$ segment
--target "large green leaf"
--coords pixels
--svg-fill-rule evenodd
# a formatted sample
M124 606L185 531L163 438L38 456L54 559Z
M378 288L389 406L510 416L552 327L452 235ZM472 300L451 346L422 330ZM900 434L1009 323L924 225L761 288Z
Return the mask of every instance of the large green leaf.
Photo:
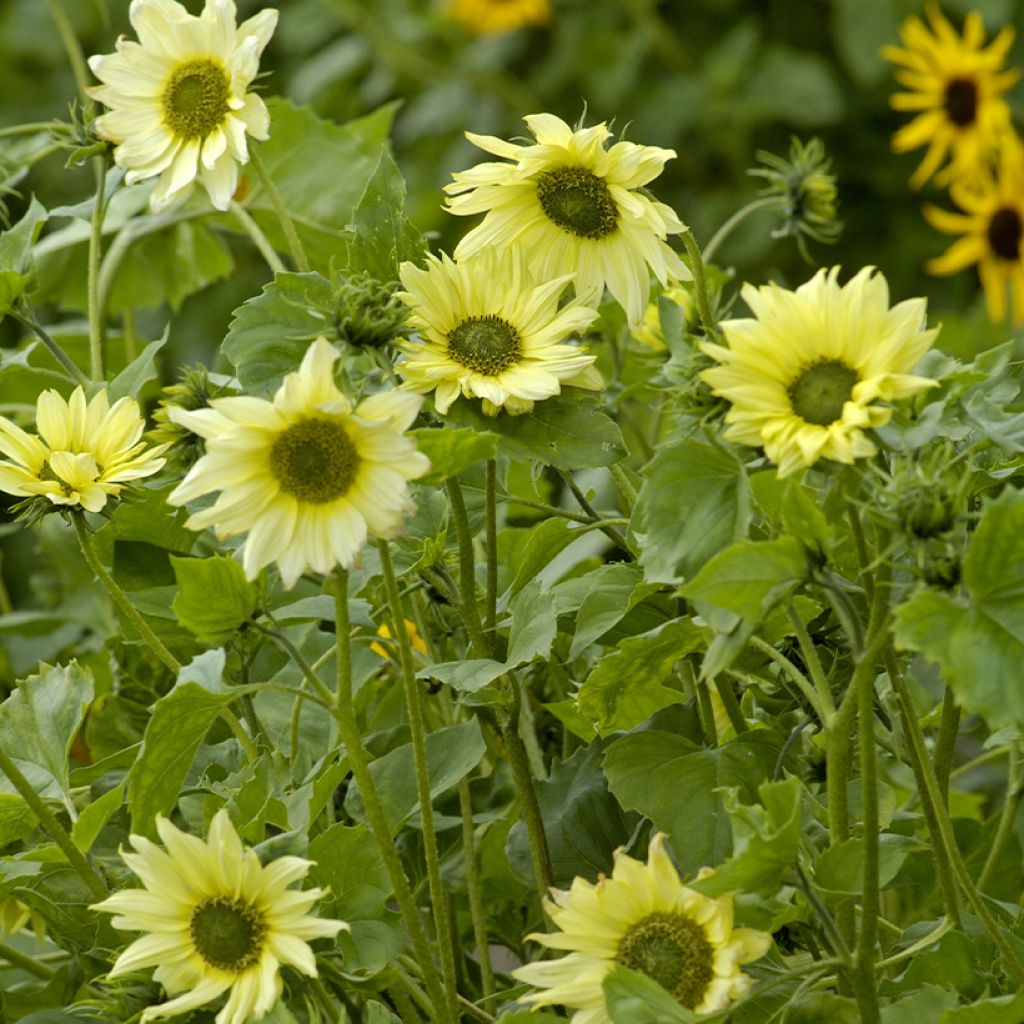
M431 460L431 473L418 479L420 483L437 484L450 477L456 476L466 469L495 455L499 439L493 432L448 426L443 428L423 428L409 432L416 440L418 449Z
M33 264L32 257L32 247L48 217L47 211L37 199L33 196L26 212L18 222L0 235L0 318L12 309L15 303L31 282Z
M603 980L607 1011L613 1024L694 1024L701 1020L700 1016L682 1006L663 988L655 981L643 974L618 964Z
M235 633L240 625L251 617L257 605L257 595L238 562L230 556L216 555L206 559L171 557L179 589L172 606L179 621L202 641L212 644L223 644Z

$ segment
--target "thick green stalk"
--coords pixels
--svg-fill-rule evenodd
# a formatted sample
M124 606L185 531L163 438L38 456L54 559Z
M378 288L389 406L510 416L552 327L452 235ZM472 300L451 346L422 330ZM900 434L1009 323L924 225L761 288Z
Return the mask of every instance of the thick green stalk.
M305 273L310 270L309 262L291 217L273 181L262 160L256 145L250 145L249 150L250 162L270 200L288 243L298 271Z
M623 502L625 514L630 515L637 500L637 492L621 464L613 463L609 468L612 476L616 484Z
M836 713L826 730L826 788L830 845L835 845L850 839L848 788L850 773L850 734L856 705L856 692L853 687L849 687ZM838 928L846 944L852 946L854 922L852 901L844 900L836 906L835 914Z
M357 723L353 701L351 667L351 641L348 602L348 572L338 568L334 578L338 677L336 718L349 763L363 799L366 815L378 846L396 898L404 925L421 968L431 1004L431 1019L457 1024L450 1012L445 994L415 902L411 888L398 855L376 786L369 769L369 761Z
M95 163L96 191L88 252L87 277L90 365L90 375L93 380L102 380L104 376L104 357L105 325L99 298L99 271L102 252L102 237L105 212L105 187L106 161L101 157Z
M106 883L74 843L68 833L4 749L0 746L0 774L5 775L36 816L40 824L60 849L70 865L79 875L96 900L104 900L109 894Z
M497 547L497 510L496 501L497 479L497 464L495 459L487 459L486 466L485 499L486 521L486 547L487 569L486 612L484 624L488 645L493 656L496 646L496 633L497 577L498 566Z
M471 645L478 657L486 657L490 652L486 643L483 624L479 614L475 574L475 561L472 536L461 486L456 478L449 478L446 483L455 528L460 560L459 586L460 592L460 608L470 639Z
M458 791L462 824L462 840L468 901L481 977L481 990L485 1000L485 1009L489 1008L488 998L496 989L488 939L481 881L477 856L470 785L464 777L459 783Z
M801 617L792 601L786 601L786 610L799 645L802 657L818 694L821 707L828 721L835 712L835 707L830 687L815 646Z
M710 341L718 340L718 332L712 309L705 275L703 262L700 249L691 231L687 229L681 236L689 256L699 315L706 335Z
M934 762L936 775L944 800L948 803L949 780L955 755L956 742L959 730L961 712L951 688L947 685L945 689L939 729L934 752Z
M458 998L455 969L455 955L446 890L442 878L433 812L426 744L426 729L420 690L415 675L411 648L403 609L387 541L381 540L377 543L392 622L392 636L397 637L401 672L408 714L429 886L436 932L440 948L442 972L450 1016L457 1021L458 1013L457 1006Z
M18 968L39 978L48 981L53 978L57 971L41 962L35 957L30 956L5 943L0 943L0 962L4 961L12 967Z

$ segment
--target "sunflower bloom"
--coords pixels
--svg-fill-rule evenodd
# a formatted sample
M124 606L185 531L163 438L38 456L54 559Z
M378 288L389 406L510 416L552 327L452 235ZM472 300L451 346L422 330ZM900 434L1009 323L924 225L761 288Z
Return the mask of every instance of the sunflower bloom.
M731 403L724 437L742 444L763 447L783 478L824 458L846 463L875 454L876 448L864 431L887 424L893 410L880 404L913 395L936 383L910 372L932 345L938 329L925 330L926 300L913 298L890 308L888 286L883 276L868 266L842 287L837 282L839 267L821 271L794 292L772 285L759 288L745 284L741 294L757 319L735 319L720 324L729 347L704 342L701 349L720 364L700 374L715 394Z
M576 1010L571 1024L612 1024L605 1008L602 981L617 963L647 975L673 996L681 1006L702 1014L721 1009L750 988L754 981L738 967L766 955L771 946L770 934L733 926L733 898L730 893L714 900L683 885L664 847L664 834L651 839L647 864L617 850L612 875L593 884L577 877L568 891L554 890L544 906L559 932L528 936L549 948L571 951L560 959L535 962L512 971L514 977L542 990L519 998L537 1006L560 1005Z
M287 376L271 401L245 396L211 399L209 408L191 411L169 406L168 417L206 439L206 452L167 499L178 506L216 490L221 492L214 505L193 514L185 524L196 531L212 526L219 540L245 532L244 568L251 580L269 563L277 562L285 587L290 588L307 568L326 575L336 566L350 566L370 534L388 539L400 532L405 515L414 509L406 482L428 472L429 461L403 433L416 417L423 399L400 391L383 392L364 399L355 409L334 384L333 365L339 353L322 337L310 344L298 371Z
M598 314L577 298L559 310L558 301L572 274L538 281L532 277L522 250L489 251L456 263L446 256L429 258L425 270L406 261L399 270L405 291L397 294L411 309L410 321L423 340L401 343L404 359L395 367L405 379L403 387L422 394L433 390L436 410L443 415L459 395L483 398L483 412L495 417L502 408L514 415L530 411L536 402L560 393L562 383L596 390L604 384L593 366L595 357L581 348L563 342L575 332L585 331Z
M487 35L504 33L522 27L545 24L550 20L551 10L549 0L450 0L446 9L447 16L463 25L466 30L475 35Z
M159 814L155 823L165 849L138 834L129 837L135 853L122 852L122 858L145 888L123 889L91 908L113 914L114 928L145 932L120 955L107 977L113 978L156 966L153 976L174 998L143 1011L141 1022L174 1017L211 1003L227 992L228 998L216 1017L216 1024L241 1024L262 1018L275 1006L283 990L279 967L286 965L311 978L319 975L309 940L334 937L347 923L308 915L324 891L318 888L299 890L290 887L305 876L313 862L292 856L282 856L263 866L254 850L246 849L223 808L212 818L207 842L183 832Z
M193 16L176 0L132 0L128 15L140 42L119 38L116 53L90 57L89 66L103 84L89 89L89 94L109 109L95 121L98 136L116 144L114 162L126 170L127 185L159 175L149 203L156 212L187 199L197 179L204 185L215 208L227 210L238 183L238 165L248 162L247 134L260 141L268 138L269 114L260 96L247 91L257 74L261 55L276 27L278 11L268 8L237 26L234 0L207 0L200 16Z
M973 264L977 264L991 321L998 323L1006 319L1008 310L1007 291L1012 297L1013 321L1016 327L1024 323L1024 181L1024 146L1014 136L1007 139L1001 154L998 172L995 176L986 176L973 188L955 183L950 190L951 197L963 212L956 213L931 206L925 206L925 219L942 232L963 236L940 257L926 263L927 272L937 275L953 274Z
M167 445L150 448L140 441L145 425L137 401L123 396L110 407L107 391L102 389L87 404L82 387L77 387L67 401L55 389L42 392L37 400L36 419L39 436L31 435L0 415L0 452L14 462L0 461L0 490L22 498L44 496L54 505L100 512L109 498L119 496L125 483L154 474L165 464L160 456Z
M906 19L901 29L903 47L887 46L881 50L884 58L900 66L895 79L910 90L891 96L891 107L918 115L893 136L893 149L901 154L926 146L928 151L909 182L916 189L938 171L948 156L950 164L935 178L938 185L946 185L955 180L972 180L987 167L998 149L1000 138L1010 124L1010 110L1002 96L1019 78L1019 70L1001 70L1016 33L1005 26L986 47L983 18L977 10L967 15L962 38L933 3L926 8L930 27L915 15Z
M649 296L651 270L664 287L670 279L690 280L690 273L665 239L686 229L672 209L638 191L656 178L675 151L621 141L606 148L611 135L605 123L575 131L553 114L528 115L525 120L537 143L523 146L496 138L467 133L467 138L478 147L511 162L487 162L455 175L447 187L449 212L460 215L487 213L482 223L464 235L454 254L458 260L492 247L501 249L516 243L527 249L538 280L548 280L574 272L577 297L586 304L599 303L605 285L625 310L631 326L641 321Z
M407 636L412 649L423 654L427 654L427 648L425 642L419 634L416 623L406 618L404 622ZM387 647L375 641L370 644L370 650L382 657L389 660L393 659L397 650L397 645L389 645ZM390 640L392 635L389 626L381 623L377 630L377 636L385 640Z

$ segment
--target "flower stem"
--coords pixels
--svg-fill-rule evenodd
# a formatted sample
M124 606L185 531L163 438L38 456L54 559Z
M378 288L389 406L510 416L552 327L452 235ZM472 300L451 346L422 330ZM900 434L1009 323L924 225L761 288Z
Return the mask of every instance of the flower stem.
M726 220L715 233L704 249L703 257L706 262L711 262L719 247L738 225L747 219L750 215L763 209L775 208L781 208L785 201L783 197L763 197L753 200L742 207Z
M620 494L626 515L630 515L637 500L637 492L621 463L613 463L609 468Z
M477 600L473 543L464 497L458 480L453 477L445 481L455 527L460 560L459 586L462 615L470 638L470 642L478 657L486 657L489 652L485 639L483 624L480 618Z
M487 578L485 627L485 635L492 655L496 646L496 617L498 564L497 549L497 512L496 508L497 468L496 459L487 459L485 489Z
M825 714L825 710L820 706L818 693L807 678L792 661L771 645L756 635L752 635L748 641L750 645L774 662L798 688L813 710L815 715L822 724L827 726L829 721Z
M14 318L30 330L40 339L56 360L71 376L78 383L84 385L89 383L89 379L81 369L74 363L55 339L41 326L29 311L25 314L11 313Z
M275 274L285 272L286 268L266 236L242 205L232 199L229 208L250 238L271 270Z
M39 978L48 981L53 978L57 971L40 962L37 958L28 955L5 943L0 943L0 961L4 961L12 967L18 968Z
M68 833L4 749L0 746L0 774L6 776L19 794L37 817L41 826L50 836L62 852L70 865L79 875L97 901L106 898L108 894L106 883L74 843Z
M385 865L405 927L422 970L432 1008L431 1018L455 1024L429 946L416 906L412 891L394 843L375 783L369 769L368 756L357 724L353 700L351 668L351 630L348 605L348 572L339 568L334 575L334 588L338 677L336 715L339 731L353 775L362 795L367 817ZM395 634L400 636L403 631L400 627Z
M951 688L947 684L944 693L939 729L934 752L934 762L936 775L944 800L948 803L949 780L955 753L956 742L960 724L961 712Z
M1019 740L1010 743L1008 773L1006 791L998 828L977 883L978 889L983 891L987 886L999 862L1006 845L1013 833L1016 814L1024 795L1020 775L1021 761Z
M273 207L289 245L297 269L304 273L310 270L309 262L291 217L260 156L257 146L249 146L250 161Z
M711 305L701 252L691 230L687 229L681 236L689 256L699 314L705 333L709 340L714 341L718 340L718 332Z
M182 666L156 635L120 587L99 560L92 545L92 540L82 513L74 512L70 517L85 559L94 574L107 591L123 615L146 642L160 661L172 672L176 674L181 671Z
M462 824L462 838L465 876L470 913L481 977L481 990L484 997L484 1009L490 1009L488 997L494 992L495 983L486 925L486 919L476 847L470 785L464 777L459 784L458 791Z
M801 617L791 599L785 606L805 664L809 672L817 693L827 722L835 714L835 707L830 687L815 646Z
M104 320L99 299L99 270L102 251L102 237L105 212L105 189L106 161L102 156L94 160L96 190L88 252L87 280L90 365L90 375L93 380L102 380L104 376Z
M458 1019L458 1003L455 970L455 956L446 890L443 882L433 814L429 768L427 756L425 722L420 691L415 676L411 647L389 547L387 540L379 540L377 544L392 621L392 635L398 639L399 658L409 721L429 887L434 914L435 929L440 947L442 973L449 1013L453 1019Z

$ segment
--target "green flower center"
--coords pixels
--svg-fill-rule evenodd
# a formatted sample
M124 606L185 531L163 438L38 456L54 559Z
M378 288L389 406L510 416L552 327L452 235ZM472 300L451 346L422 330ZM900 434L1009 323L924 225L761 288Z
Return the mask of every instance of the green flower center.
M676 913L654 913L641 920L627 931L620 942L615 958L616 962L640 972L655 981L673 996L680 1005L692 1010L702 1003L714 976L713 963L714 951L702 926L684 915Z
M990 219L987 229L987 237L990 248L997 257L1003 260L1014 262L1019 261L1021 253L1022 219L1019 212L1015 208L1005 207L996 211Z
M790 387L788 392L793 412L807 423L823 426L828 426L841 418L844 404L851 398L854 386L859 382L859 374L839 360L825 360L806 368Z
M257 962L261 956L266 928L266 922L262 914L253 906L241 900L218 896L206 900L195 908L191 916L189 926L192 943L202 959L212 967L231 972L241 973Z
M448 334L448 355L459 364L485 376L495 376L518 362L521 354L520 338L517 330L507 321L495 315L471 317L461 323Z
M541 207L550 220L565 231L582 238L601 239L612 233L617 227L618 210L605 181L584 168L576 167L563 167L542 173L537 179L537 194Z
M972 79L960 78L953 78L946 86L943 105L948 118L954 125L961 128L973 124L976 119L978 94L976 83Z
M170 77L162 97L164 119L176 137L186 139L203 139L222 123L228 111L229 81L223 67L212 59L189 61L176 68Z
M270 453L270 467L282 490L301 501L316 504L326 503L342 496L349 491L355 480L360 462L358 451L341 424L333 420L322 418L312 418L299 422L288 428L275 440Z

